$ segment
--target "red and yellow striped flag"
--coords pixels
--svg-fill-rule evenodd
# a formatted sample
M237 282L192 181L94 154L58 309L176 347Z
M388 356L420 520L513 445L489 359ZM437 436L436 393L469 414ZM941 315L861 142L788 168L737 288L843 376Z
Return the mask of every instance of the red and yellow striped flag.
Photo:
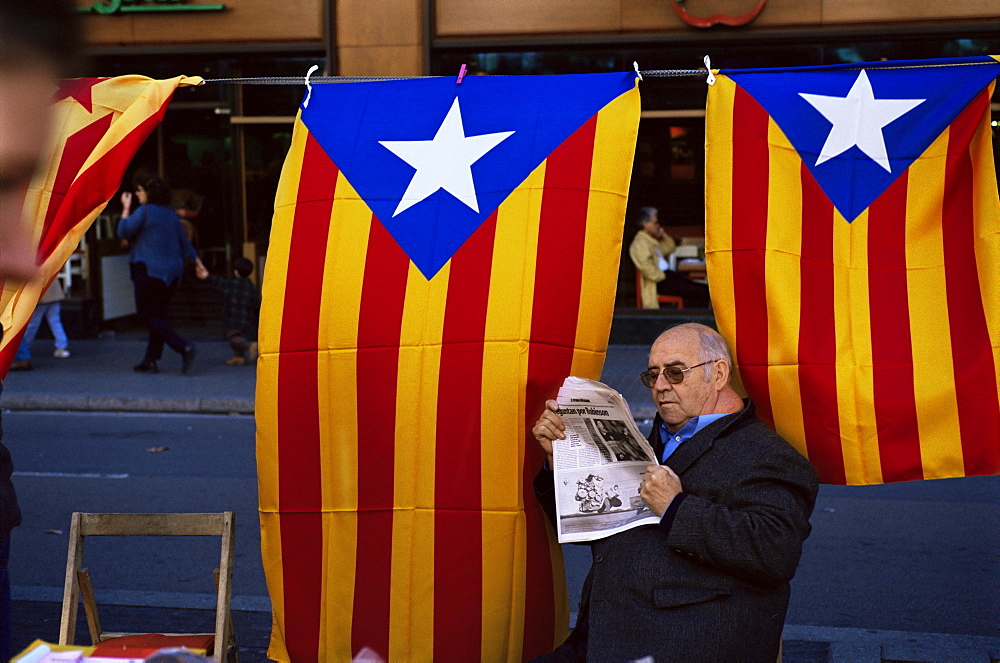
M568 608L560 548L532 492L532 479L543 460L529 429L566 375L600 376L613 308L625 206L639 114L639 99L634 74L586 77L466 78L461 86L438 79L315 86L300 111L277 194L263 293L257 390L258 462L263 559L275 618L269 656L278 661L347 661L365 648L390 661L516 661L552 649L567 633Z
M2 282L3 290L0 296L0 322L4 332L0 347L0 377L6 374L22 337L24 328L42 294L76 248L81 238L117 190L122 177L132 158L145 139L159 123L176 88L183 85L198 85L202 79L182 76L162 81L139 76L123 76L112 78L87 78L62 81L53 99L53 136L41 161L42 166L29 188L23 207L22 218L31 225L39 270L37 278L28 283L10 281Z
M824 483L863 484L1000 473L1000 210L991 144L989 101L1000 65L994 57L973 59L866 64L782 70L723 71L709 91L706 144L707 254L714 309L719 327L734 349L741 379L765 420L810 459Z

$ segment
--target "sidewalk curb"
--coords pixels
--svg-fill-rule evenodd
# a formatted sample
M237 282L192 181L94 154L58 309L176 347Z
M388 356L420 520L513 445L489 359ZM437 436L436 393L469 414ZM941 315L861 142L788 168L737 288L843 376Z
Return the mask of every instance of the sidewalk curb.
M933 661L941 663L950 661L977 662L989 663L993 658L993 652L1000 651L1000 638L971 635L940 633L930 633L843 627L800 625L784 625L783 640L827 643L830 647L828 663L880 663L884 661Z
M201 399L95 396L77 396L13 395L0 398L0 409L15 411L70 411L115 412L177 413L200 414L233 414L250 415L254 414L254 401L245 399Z

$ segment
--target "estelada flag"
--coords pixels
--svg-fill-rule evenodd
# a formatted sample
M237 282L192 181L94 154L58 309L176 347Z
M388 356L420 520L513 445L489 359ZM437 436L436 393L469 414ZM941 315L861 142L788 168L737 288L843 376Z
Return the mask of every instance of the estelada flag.
M2 282L3 290L0 296L0 322L4 332L0 347L0 377L6 374L23 335L23 331L40 297L79 244L80 239L116 192L127 167L144 140L160 122L176 87L201 84L201 78L181 76L167 80L155 80L142 76L131 75L111 78L86 78L61 81L53 99L53 136L46 148L39 170L29 188L22 210L22 220L31 226L40 272L32 282Z
M625 207L640 110L636 76L632 73L567 76L454 78L313 84L300 110L278 189L263 290L256 406L262 549L274 620L269 656L280 661L344 661L364 650L391 661L516 661L551 649L567 635L568 605L560 549L531 488L543 457L529 430L566 375L600 376L612 318Z
M809 458L826 484L864 484L1000 473L1000 208L991 146L990 97L1000 66L995 57L952 60L869 63L783 70L723 70L709 90L706 144L706 249L714 310L719 327L734 349L741 379L765 420Z

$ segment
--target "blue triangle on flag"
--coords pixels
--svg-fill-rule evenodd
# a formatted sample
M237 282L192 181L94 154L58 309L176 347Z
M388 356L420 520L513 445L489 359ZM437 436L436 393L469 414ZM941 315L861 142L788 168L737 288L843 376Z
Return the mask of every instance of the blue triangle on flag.
M307 105L303 105L301 119L338 168L426 278L431 278L498 207L554 149L609 102L635 86L635 72L609 74L508 77L467 76L459 86L452 77L349 83L314 84ZM408 196L408 207L400 202L419 169L390 148L406 141L432 141L457 103L465 137L504 135L494 146L489 138L490 148L470 166L475 195L462 201L449 190L423 187L423 198ZM433 174L421 181L435 181Z
M865 63L824 67L722 71L754 98L776 122L834 205L848 222L853 221L911 165L985 87L1000 74L1000 62L984 57L937 60ZM857 121L862 124L869 123L864 151L858 144L830 138L836 124L817 108L825 103L841 108L840 102L825 100L846 98L868 85L875 103L861 104ZM902 113L879 129L872 129L871 118L885 111L890 117L904 109ZM879 163L878 136L880 131L886 159ZM839 145L823 152L828 140ZM830 155L846 145L852 145L837 154Z

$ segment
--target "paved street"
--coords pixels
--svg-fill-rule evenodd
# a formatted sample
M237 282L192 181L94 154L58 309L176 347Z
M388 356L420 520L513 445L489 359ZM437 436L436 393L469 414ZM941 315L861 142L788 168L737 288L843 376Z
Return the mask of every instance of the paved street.
M16 459L15 483L25 520L12 534L11 578L14 588L17 647L23 647L36 637L56 641L71 512L75 511L170 512L211 512L229 510L237 512L233 588L233 609L243 662L263 661L270 625L270 608L261 565L254 449L254 424L252 416L8 411L3 416L4 440ZM125 630L136 624L165 631L212 630L212 569L218 566L218 540L191 538L149 539L95 539L88 541L84 559L92 574L105 628ZM81 609L78 621L78 642L87 642L87 630ZM168 606L170 610L156 610L151 606Z
M879 660L880 652L903 656L910 646L926 652L975 653L1000 650L998 623L1000 524L1000 476L867 487L822 487L813 526L796 580L786 630L785 661ZM56 638L69 515L73 510L236 511L238 537L233 606L243 661L264 661L270 620L259 555L252 416L52 411L4 411L4 439L14 454L16 483L25 513L25 523L13 533L12 575L18 616L15 623L20 645L36 637ZM76 341L71 360L42 360L33 372L10 375L1 401L4 405L96 408L109 403L200 412L221 393L237 410L252 407L253 371L224 366L225 344L203 339L198 373L189 379L178 375L136 376L131 373L135 339ZM96 591L122 607L109 611L103 618L136 621L157 606L167 606L171 625L207 619L208 611L199 608L211 590L202 576L186 573L175 577L166 569L174 545L163 542L129 557L93 546ZM633 376L645 363L645 346L612 346L603 379L627 395L639 419L651 415L646 392ZM584 546L565 546L572 606L589 564L589 550ZM80 385L85 385L89 399L80 402Z

